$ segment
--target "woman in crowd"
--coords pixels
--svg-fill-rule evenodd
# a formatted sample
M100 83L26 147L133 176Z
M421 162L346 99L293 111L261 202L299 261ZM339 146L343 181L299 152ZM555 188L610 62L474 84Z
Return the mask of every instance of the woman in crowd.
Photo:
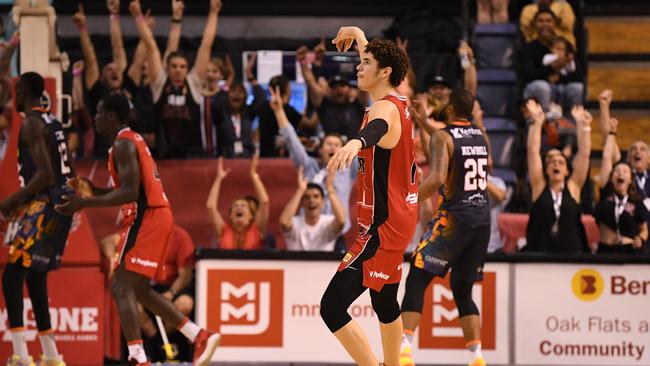
M616 134L618 122L615 118L610 118L607 124L600 124L606 130L602 132L606 137L603 149L603 155L600 174L601 194L600 199L596 207L595 217L599 224L600 234L600 240L597 253L614 253L625 254L640 253L642 246L648 238L648 229L645 219L646 210L633 182L633 176L632 169L628 163L621 161L614 163L615 156L620 156L619 149L616 142Z
M225 221L218 209L218 202L221 184L231 170L223 168L223 158L218 159L217 175L210 191L206 204L209 218L219 242L219 249L234 249L255 250L264 249L262 240L267 227L270 207L269 198L264 185L257 172L257 167L260 155L255 154L251 160L250 175L256 194L257 204L250 197L241 197L236 199L230 204Z
M540 105L533 100L529 100L526 105L531 117L528 128L527 158L532 197L532 205L527 230L527 243L526 250L531 251L551 253L576 253L588 251L585 231L581 221L580 204L581 191L588 174L591 145L591 114L580 106L573 107L572 113L577 125L578 152L574 158L571 172L568 159L558 149L551 149L542 156L540 155L542 127L545 120L544 113Z

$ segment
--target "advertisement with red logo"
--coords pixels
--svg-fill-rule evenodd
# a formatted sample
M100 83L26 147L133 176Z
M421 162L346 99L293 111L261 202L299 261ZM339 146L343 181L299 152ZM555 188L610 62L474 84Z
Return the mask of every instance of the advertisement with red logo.
M516 364L528 365L650 365L650 267L646 265L627 265L621 266L581 264L518 264L515 291L516 317Z
M196 318L200 325L223 334L222 346L215 355L214 361L235 362L308 362L351 363L350 357L327 328L320 316L320 299L338 266L338 262L332 261L250 260L198 260L197 267ZM433 282L425 297L425 305L420 332L415 335L413 354L416 364L465 364L468 357L459 327L458 312L453 302L447 279ZM474 287L474 296L482 313L482 321L485 325L484 336L484 354L491 364L508 364L509 270L508 264L489 264L485 270L485 280ZM368 291L349 307L349 313L366 333L375 354L381 355L381 340L377 317L372 308ZM409 267L405 264L398 300L402 300L404 292L403 284Z
M86 366L99 365L103 363L104 326L103 322L104 290L104 277L98 269L80 268L65 268L48 273L50 314L52 327L59 351L68 365L82 365ZM38 339L35 319L28 293L24 292L24 322L30 355L37 361L42 353ZM9 358L12 353L11 335L9 331L8 317L4 297L0 297L0 359L4 360Z

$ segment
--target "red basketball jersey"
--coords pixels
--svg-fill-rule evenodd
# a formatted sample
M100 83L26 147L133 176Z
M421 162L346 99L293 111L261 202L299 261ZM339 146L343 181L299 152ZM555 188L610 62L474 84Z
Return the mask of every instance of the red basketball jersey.
M151 207L169 207L169 203L163 188L157 169L155 162L146 144L141 135L128 128L124 128L118 132L116 140L123 139L130 140L136 147L138 154L138 158L140 174L140 196L138 202L133 202L125 204L121 207L123 216L126 222L123 224L128 225L130 220L126 220L133 215L137 209L143 209ZM113 156L113 146L109 150L108 168L115 186L115 188L119 188L120 184Z
M377 145L361 150L358 155L359 170L357 186L358 192L357 210L358 214L359 234L361 239L374 230L378 231L381 247L388 250L405 250L414 235L417 219L418 195L417 172L414 149L414 129L408 112L405 98L397 95L388 95L381 99L392 102L399 109L401 128L401 136L396 146L391 149L384 149ZM361 128L365 127L368 122L368 111L365 113Z

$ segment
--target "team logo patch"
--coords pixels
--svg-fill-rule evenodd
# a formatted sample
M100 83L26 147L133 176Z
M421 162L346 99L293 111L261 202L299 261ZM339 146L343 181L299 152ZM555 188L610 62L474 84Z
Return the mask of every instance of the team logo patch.
M347 252L342 261L343 263L347 263L352 259L353 255L351 252Z

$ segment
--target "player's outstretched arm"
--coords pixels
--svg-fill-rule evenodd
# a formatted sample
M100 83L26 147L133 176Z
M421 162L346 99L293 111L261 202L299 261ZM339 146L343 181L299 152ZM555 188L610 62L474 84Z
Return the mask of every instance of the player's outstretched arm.
M365 54L365 50L368 43L364 33L360 28L353 26L349 26L345 27L341 27L338 32L336 37L332 40L332 44L335 44L339 52L347 52L351 48L352 44L356 41L361 59L363 60Z
M257 168L259 161L259 152L256 152L251 161L250 174L259 204L259 207L255 218L255 222L260 232L261 233L265 233L267 227L270 208L270 198L262 180L257 172Z
M423 202L431 197L445 182L447 178L450 157L453 153L453 143L449 134L444 131L440 130L433 133L431 142L432 148L432 162L429 174L420 184L418 188L418 201Z
M103 195L111 192L114 189L108 188L101 188L94 186L92 182L88 179L84 177L74 177L67 182L68 186L74 189L78 195L79 195L83 198L87 198L95 196Z
M18 206L24 203L31 197L35 195L53 183L54 172L52 168L51 157L46 141L46 137L48 133L44 124L36 117L28 117L22 126L21 137L22 141L28 146L29 152L36 166L36 172L33 177L26 186L10 196L0 203L0 213L6 217L10 215Z
M77 196L69 197L65 203L56 206L57 211L66 215L70 215L79 210L85 207L104 207L117 206L128 203L137 201L139 196L140 178L140 171L136 146L131 141L123 139L118 139L113 146L114 161L117 168L120 184L119 188L103 195L86 198Z
M298 211L302 198L307 188L308 181L304 176L304 171L303 167L299 167L298 172L298 187L294 194L284 208L280 215L279 220L279 224L281 231L286 232L290 231L292 228L293 216L295 216Z
M221 184L230 171L230 169L223 169L223 157L218 158L217 174L210 190L206 204L207 213L213 228L217 237L220 238L226 223L218 210L218 204Z
M527 102L526 107L532 119L532 123L529 123L528 127L527 148L527 155L528 173L531 185L532 201L536 201L543 191L546 184L543 174L543 166L541 158L541 139L542 129L545 119L544 113L541 106L535 101L531 99Z

